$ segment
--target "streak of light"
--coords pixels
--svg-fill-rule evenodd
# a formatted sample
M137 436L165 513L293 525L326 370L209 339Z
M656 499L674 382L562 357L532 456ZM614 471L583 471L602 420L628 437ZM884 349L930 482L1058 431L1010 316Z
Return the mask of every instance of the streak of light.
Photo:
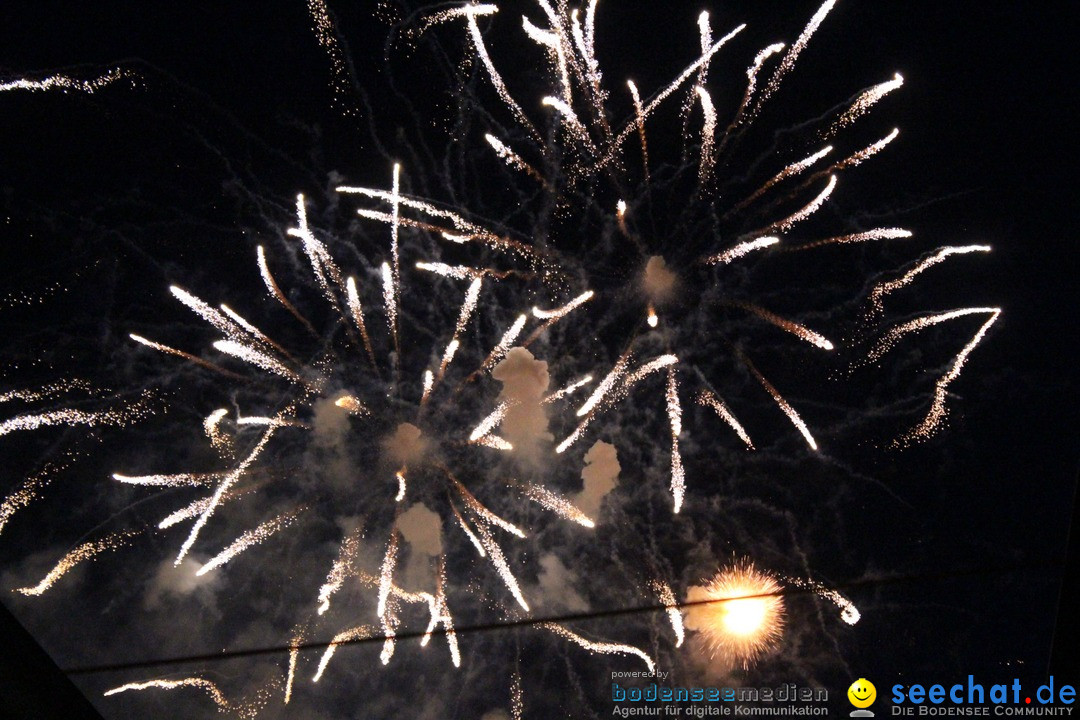
M257 263L264 283L270 295L301 323L311 334L317 336L318 334L313 326L295 307L287 298L278 285L270 270L266 260L264 247L260 245L257 249Z
M358 533L349 535L342 541L337 558L332 565L325 582L320 588L318 595L319 606L316 612L322 616L330 607L330 601L333 595L341 588L344 583L354 572L353 568L360 552L360 537Z
M196 572L196 576L201 576L227 563L233 558L251 547L264 541L289 525L297 518L297 512L289 512L267 521L244 533L224 550L211 559Z
M787 232L796 224L808 218L821 208L836 187L837 179L835 175L831 175L825 189L805 206L788 217L771 224L758 233L763 235L774 231Z
M645 126L645 115L638 89L635 83L631 80L627 80L627 84L630 91L635 109L636 122L641 149L645 181L649 182L649 171L648 148ZM619 218L621 227L622 225L622 214L625 210L625 203L623 203ZM625 227L622 228L625 235Z
M148 339L136 334L130 334L129 336L133 341L161 352L179 357L202 367L236 379L243 379L243 376L223 368L215 364L186 352Z
M521 591L516 578L510 568L504 554L492 536L486 525L481 523L476 525L476 529L479 541L500 577L520 606L526 611L531 610Z
M575 381L551 394L545 397L540 404L549 404L555 402L571 395L581 388L591 383L593 379L592 375L588 375Z
M679 437L682 431L682 412L678 394L678 387L674 368L669 366L666 391L666 406L671 432L671 488L674 504L673 513L679 513L683 503L685 492L685 473L679 448Z
M595 522L565 498L553 492L542 486L527 483L522 486L525 495L532 501L566 519L588 528L595 528Z
M743 362L773 399L790 421L802 435L810 448L816 451L818 446L807 426L798 413L766 378L744 356Z
M474 443L486 436L502 421L511 405L510 401L503 401L487 416L476 426L470 434L468 439L470 443Z
M232 356L267 372L277 375L294 383L307 386L309 383L304 378L281 362L274 358L247 345L230 340L221 340L213 342L213 347L223 353Z
M665 608L674 633L676 637L676 648L681 647L685 638L685 631L683 623L682 615L679 610L679 604L670 586L666 583L660 580L655 580L650 583L650 586L658 596Z
M499 363L504 358L520 335L527 321L527 316L523 314L518 316L513 324L507 330L502 337L499 342L482 364L481 370L485 371Z
M795 43L792 44L782 59L759 98L754 112L759 111L763 103L776 91L784 77L788 74L795 65L797 58L807 45L809 41L834 5L836 0L827 0L814 14Z
M787 179L798 175L832 152L833 148L831 145L825 147L804 159L788 165L745 199L736 205L731 212L736 212L746 207L777 184Z
M834 244L848 244L887 239L894 239L911 238L912 232L901 228L876 228L871 230L827 238L811 242L790 248L793 251L807 250Z
M701 103L704 119L701 147L700 151L699 182L703 184L711 177L716 160L715 149L715 138L717 122L717 115L710 94L699 84L695 90Z
M358 113L350 101L352 90L350 64L339 43L335 26L332 18L324 0L307 0L308 9L313 25L313 30L318 42L324 49L330 61L332 73L331 85L334 95L334 102L344 116L354 116Z
M592 299L596 295L593 291L589 290L576 297L564 306L550 310L543 310L537 307L532 307L532 315L538 319L546 321L530 335L522 345L526 347L536 340L544 331Z
M734 416L723 401L710 390L706 389L701 391L696 401L701 405L710 408L732 428L749 449L754 449L753 444L748 434L742 425Z
M850 125L861 116L868 112L874 105L886 95L901 87L905 81L899 73L895 73L893 79L868 88L859 95L852 104L833 124L825 135L832 137L838 131Z
M655 673L655 664L651 657L641 650L633 646L621 644L598 642L591 641L573 632L561 625L554 623L540 623L539 627L546 629L567 640L575 643L591 652L602 654L634 655L642 659L645 663L649 673Z
M127 484L150 486L175 487L193 486L194 487L211 485L223 478L226 473L214 472L212 473L184 473L167 475L163 474L136 476L128 476L116 473L111 476L116 481Z
M361 334L362 340L372 366L376 367L375 355L364 317L363 308L360 300L355 278L353 276L349 276L346 281L346 298L348 307L353 320Z
M35 80L21 78L0 84L0 92L7 92L21 90L32 92L42 92L56 90L61 92L74 91L91 94L123 78L131 77L131 73L115 67L102 75L90 80L80 80L66 75L58 74Z
M576 416L581 417L588 415L598 404L602 402L622 378L626 371L626 367L631 358L628 354L623 354L590 396L576 411Z
M40 596L71 570L83 562L92 560L98 555L106 551L115 550L126 545L129 539L138 533L132 531L111 534L101 539L87 542L80 545L65 555L46 575L36 586L18 588L14 591L27 596Z
M525 173L537 180L543 183L543 178L541 174L524 160L517 154L494 136L490 134L485 134L485 139L488 143L495 151L498 156L510 167Z
M869 298L875 312L882 312L884 298L891 293L908 285L921 273L955 255L962 255L974 253L991 253L992 247L985 245L969 245L967 246L948 246L940 248L932 255L923 259L899 278L876 285L871 292Z
M786 319L761 307L746 303L735 303L735 306L744 309L765 321L795 336L804 341L821 349L830 351L836 348L833 343L820 334L798 323Z
M898 446L908 444L916 440L925 439L934 434L943 422L947 414L946 398L949 385L959 377L968 357L999 317L1002 312L1000 308L980 308L984 312L988 312L990 316L969 341L954 358L950 369L936 381L934 395L930 409L922 421L902 437L895 442Z
M853 603L837 591L812 580L797 578L785 578L786 582L801 588L810 590L820 597L833 603L841 610L841 619L849 625L855 625L861 618L861 614Z
M376 631L369 626L359 626L344 631L337 634L325 650L321 658L316 672L312 679L313 684L319 682L326 668L337 649L342 643L353 642L360 639L365 639L374 636Z
M780 242L779 238L771 236L757 238L753 240L740 243L729 249L715 255L705 258L703 262L714 265L727 264L752 252L776 245Z
M523 540L527 536L520 528L494 513L484 505L457 479L450 475L450 479L469 509L475 513L482 519L489 523L499 527Z
M275 426L269 426L251 452L235 469L228 473L219 485L206 508L202 511L184 543L173 565L179 566L197 539L200 532L226 494L231 488L256 460L272 437L277 429Z

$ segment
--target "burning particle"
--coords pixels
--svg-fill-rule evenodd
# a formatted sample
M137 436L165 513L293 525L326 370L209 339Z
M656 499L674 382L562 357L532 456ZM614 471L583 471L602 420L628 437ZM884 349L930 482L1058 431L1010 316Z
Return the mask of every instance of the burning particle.
M705 183L711 176L716 159L715 152L715 137L717 122L717 115L710 94L699 84L696 88L696 92L701 104L704 115L704 123L702 131L701 156L699 168L699 183Z
M886 95L902 86L904 79L899 73L895 73L893 79L871 87L861 93L852 104L834 123L826 133L826 137L831 137L838 131L850 125L861 116L868 112L876 103Z
M712 256L706 258L703 262L707 264L718 265L727 264L752 252L776 245L780 242L780 238L769 236L764 237L760 237L750 241L743 242L727 250Z
M91 94L123 78L132 76L129 72L116 68L96 78L89 80L81 80L60 74L50 76L37 80L33 80L22 78L6 82L0 83L0 92L7 92L19 90L34 92L42 92L56 90L63 92L74 91Z
M671 431L671 487L674 503L674 512L678 513L681 508L685 493L685 474L679 448L679 437L682 431L682 412L678 394L678 387L674 369L669 366L666 393L666 405Z
M818 333L809 329L802 325L786 319L755 305L743 303L736 303L736 306L745 309L765 321L821 349L830 351L834 349L833 343Z
M835 604L841 611L841 619L849 625L854 625L860 620L861 615L855 605L837 591L826 587L820 583L810 580L795 578L784 578L790 583L798 587L811 590L822 598Z
M184 473L168 475L159 474L155 475L133 476L128 476L117 473L112 474L113 479L122 483L136 485L170 487L178 487L191 486L195 487L211 485L223 478L226 473Z
M251 547L264 541L292 523L297 516L297 512L290 512L265 522L253 529L246 532L228 547L205 564L196 572L196 576L201 576L227 563L233 558Z
M679 609L678 602L670 586L664 582L659 580L655 580L650 583L650 586L664 605L673 630L676 636L676 647L681 647L685 638L685 633L682 615Z
M948 246L940 248L932 255L923 259L902 276L894 280L881 283L874 287L870 294L870 300L874 312L879 313L883 311L883 302L885 297L895 291L908 285L920 274L930 268L945 261L949 256L976 253L991 253L992 247L985 245L970 245L968 246Z
M341 632L334 636L331 642L324 652L320 660L318 668L312 679L312 683L317 683L322 677L330 660L334 655L339 645L365 639L372 637L376 634L375 630L369 626L359 626Z
M736 433L749 449L754 449L753 444L748 434L742 425L734 416L727 407L725 403L710 390L706 389L701 391L697 399L698 403L703 406L713 409Z
M85 561L92 560L102 552L115 550L127 544L128 540L137 533L131 531L112 534L99 540L92 541L81 544L62 558L36 586L19 588L14 591L29 596L40 596L72 569Z
M555 623L545 622L537 625L542 628L546 629L567 640L575 643L591 652L602 654L634 655L642 659L645 663L649 673L655 672L655 664L651 657L641 650L633 646L621 644L597 642L591 641L573 632L561 625Z
M539 485L525 484L523 488L525 494L529 499L545 508L554 512L564 518L588 528L594 528L596 523L574 505L563 497Z

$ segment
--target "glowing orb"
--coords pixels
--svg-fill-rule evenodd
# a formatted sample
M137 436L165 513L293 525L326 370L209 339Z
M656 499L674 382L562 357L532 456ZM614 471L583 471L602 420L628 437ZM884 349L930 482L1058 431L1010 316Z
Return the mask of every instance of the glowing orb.
M784 604L779 583L769 574L759 571L747 560L723 568L703 586L693 586L688 589L685 625L687 629L701 633L713 657L719 655L733 663L748 667L777 644L782 635L784 620Z

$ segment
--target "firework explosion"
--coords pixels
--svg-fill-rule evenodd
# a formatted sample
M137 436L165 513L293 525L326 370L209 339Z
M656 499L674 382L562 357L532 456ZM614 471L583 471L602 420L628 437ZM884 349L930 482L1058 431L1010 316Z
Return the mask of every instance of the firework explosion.
M754 362L789 336L816 353L834 353L844 343L818 325L826 313L773 304L783 293L758 284L768 265L820 248L907 239L906 228L832 228L826 209L846 173L879 153L899 135L892 129L869 142L843 137L904 81L899 75L856 94L763 155L751 148L767 111L834 4L821 5L792 45L769 45L753 56L734 107L714 102L709 70L746 26L715 34L707 12L698 17L700 51L672 81L652 89L628 81L621 101L597 58L596 0L580 10L542 0L523 17L516 41L533 60L546 61L547 86L527 102L488 46L510 40L480 26L501 11L495 5L469 5L416 16L396 30L414 40L457 28L469 42L463 65L476 74L466 102L482 107L485 89L498 99L476 141L530 201L514 219L491 220L469 204L432 200L410 191L408 165L393 164L388 189L336 182L334 205L352 203L360 224L335 237L308 217L312 204L301 195L280 248L257 247L250 273L265 291L259 302L240 296L216 307L185 287L170 286L172 297L205 324L195 345L157 329L127 333L139 353L156 352L222 385L232 407L205 407L195 425L213 453L191 466L151 467L137 461L114 469L115 484L152 489L156 533L186 526L184 536L169 535L172 567L201 579L223 574L291 534L333 534L335 560L320 570L323 584L305 588L307 610L292 621L287 659L249 702L232 701L207 678L145 679L110 688L109 696L144 690L198 689L223 711L250 718L332 676L349 644L375 642L381 665L392 663L402 634L445 645L451 667L463 665L458 600L484 605L505 621L529 620L567 646L657 669L658 657L672 662L687 630L704 636L710 652L745 670L779 645L785 623L783 586L803 588L839 606L842 621L854 625L860 615L843 595L807 579L778 580L747 561L734 564L701 587L680 581L675 560L630 573L624 595L652 603L667 626L663 643L631 631L636 642L600 641L536 612L534 597L567 567L543 545L559 532L586 546L605 532L602 500L616 488L621 465L650 466L662 454L671 510L678 513L711 495L687 466L685 421L722 423L742 448L753 449L764 442L730 399L753 385L815 452L820 446L798 403ZM878 362L890 349L921 329L975 314L988 318L937 379L929 411L896 441L900 446L932 435L947 416L947 390L1000 314L1000 308L973 307L900 321L887 328L861 361ZM349 96L351 67L325 3L310 2L316 38L330 60L335 107L349 118L358 112ZM40 596L80 564L132 544L137 532L97 530L20 594ZM863 322L871 334L882 326L886 299L950 256L989 251L985 246L943 247L899 275L873 284ZM21 414L0 422L0 435L39 427L127 422L134 415L63 409ZM0 89L98 91L126 75L113 70L94 81L63 76L6 82ZM35 476L6 498L0 528L45 485ZM521 671L512 672L508 704L516 718L523 714ZM626 408L650 415L635 431L613 432ZM48 397L48 386L34 395L4 394L0 400L36 401ZM562 609L588 607L570 587ZM741 379L729 393L719 367ZM681 124L677 149L663 129ZM360 226L357 247L341 249ZM560 479L581 473L583 488ZM680 614L678 596L692 606Z
M596 55L596 1L582 9L540 1L533 10L544 22L523 14L519 42L535 51L535 62L548 62L548 93L527 103L513 96L487 45L506 39L485 37L477 23L500 12L495 4L475 5L430 15L415 32L423 33L436 23L458 23L466 26L472 58L507 111L505 137L486 132L484 138L497 158L524 181L538 186L542 205L556 210L519 233L561 258L548 286L580 286L598 294L588 319L602 329L603 346L617 356L592 395L578 409L579 424L557 445L557 453L567 452L602 414L613 409L650 375L663 369L666 381L656 415L666 411L670 440L669 478L674 512L686 501L687 481L679 440L683 428L681 396L693 395L752 448L751 436L715 388L724 380L706 371L719 351L735 358L735 371L756 380L813 451L820 449L812 431L791 400L752 362L745 338L760 331L747 327L746 320L769 326L827 354L837 349L833 341L796 318L764 306L785 299L772 288L740 287L747 274L767 272L767 261L795 251L909 238L911 231L890 226L814 237L830 225L816 221L846 172L875 157L900 135L895 128L867 145L841 141L841 135L904 83L900 75L862 91L814 120L802 124L796 136L759 157L745 154L759 119L835 5L831 0L821 5L792 45L774 44L762 49L745 71L745 90L723 124L709 89L710 66L747 26L715 34L708 11L698 17L701 55L643 102L638 85L628 80L621 110L616 110L619 90L608 86ZM890 329L867 357L872 362L907 334L936 323L976 313L990 316L938 381L927 415L895 442L900 445L932 435L946 418L946 389L1000 313L999 308L970 308L911 321ZM648 144L649 129L670 103L677 104L684 129L680 162L662 162ZM987 246L941 249L895 280L880 282L871 292L869 318L879 319L885 296L912 283L918 274L952 255L989 251ZM532 118L524 107L544 108L547 116ZM650 164L666 173L662 183ZM632 99L632 113L626 113L625 99Z
M719 654L730 662L748 667L777 644L783 633L785 611L780 584L772 577L757 570L751 563L743 562L721 570L703 586L692 586L687 590L686 628L703 634L711 656Z

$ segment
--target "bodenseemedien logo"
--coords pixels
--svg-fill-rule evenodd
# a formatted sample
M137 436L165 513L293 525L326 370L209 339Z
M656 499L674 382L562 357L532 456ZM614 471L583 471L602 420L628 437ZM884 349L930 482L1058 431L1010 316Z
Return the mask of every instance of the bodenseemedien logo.
M872 683L864 678L860 678L849 686L847 693L849 701L856 709L849 713L851 717L874 717L874 713L868 709L874 702L876 698L876 688Z

